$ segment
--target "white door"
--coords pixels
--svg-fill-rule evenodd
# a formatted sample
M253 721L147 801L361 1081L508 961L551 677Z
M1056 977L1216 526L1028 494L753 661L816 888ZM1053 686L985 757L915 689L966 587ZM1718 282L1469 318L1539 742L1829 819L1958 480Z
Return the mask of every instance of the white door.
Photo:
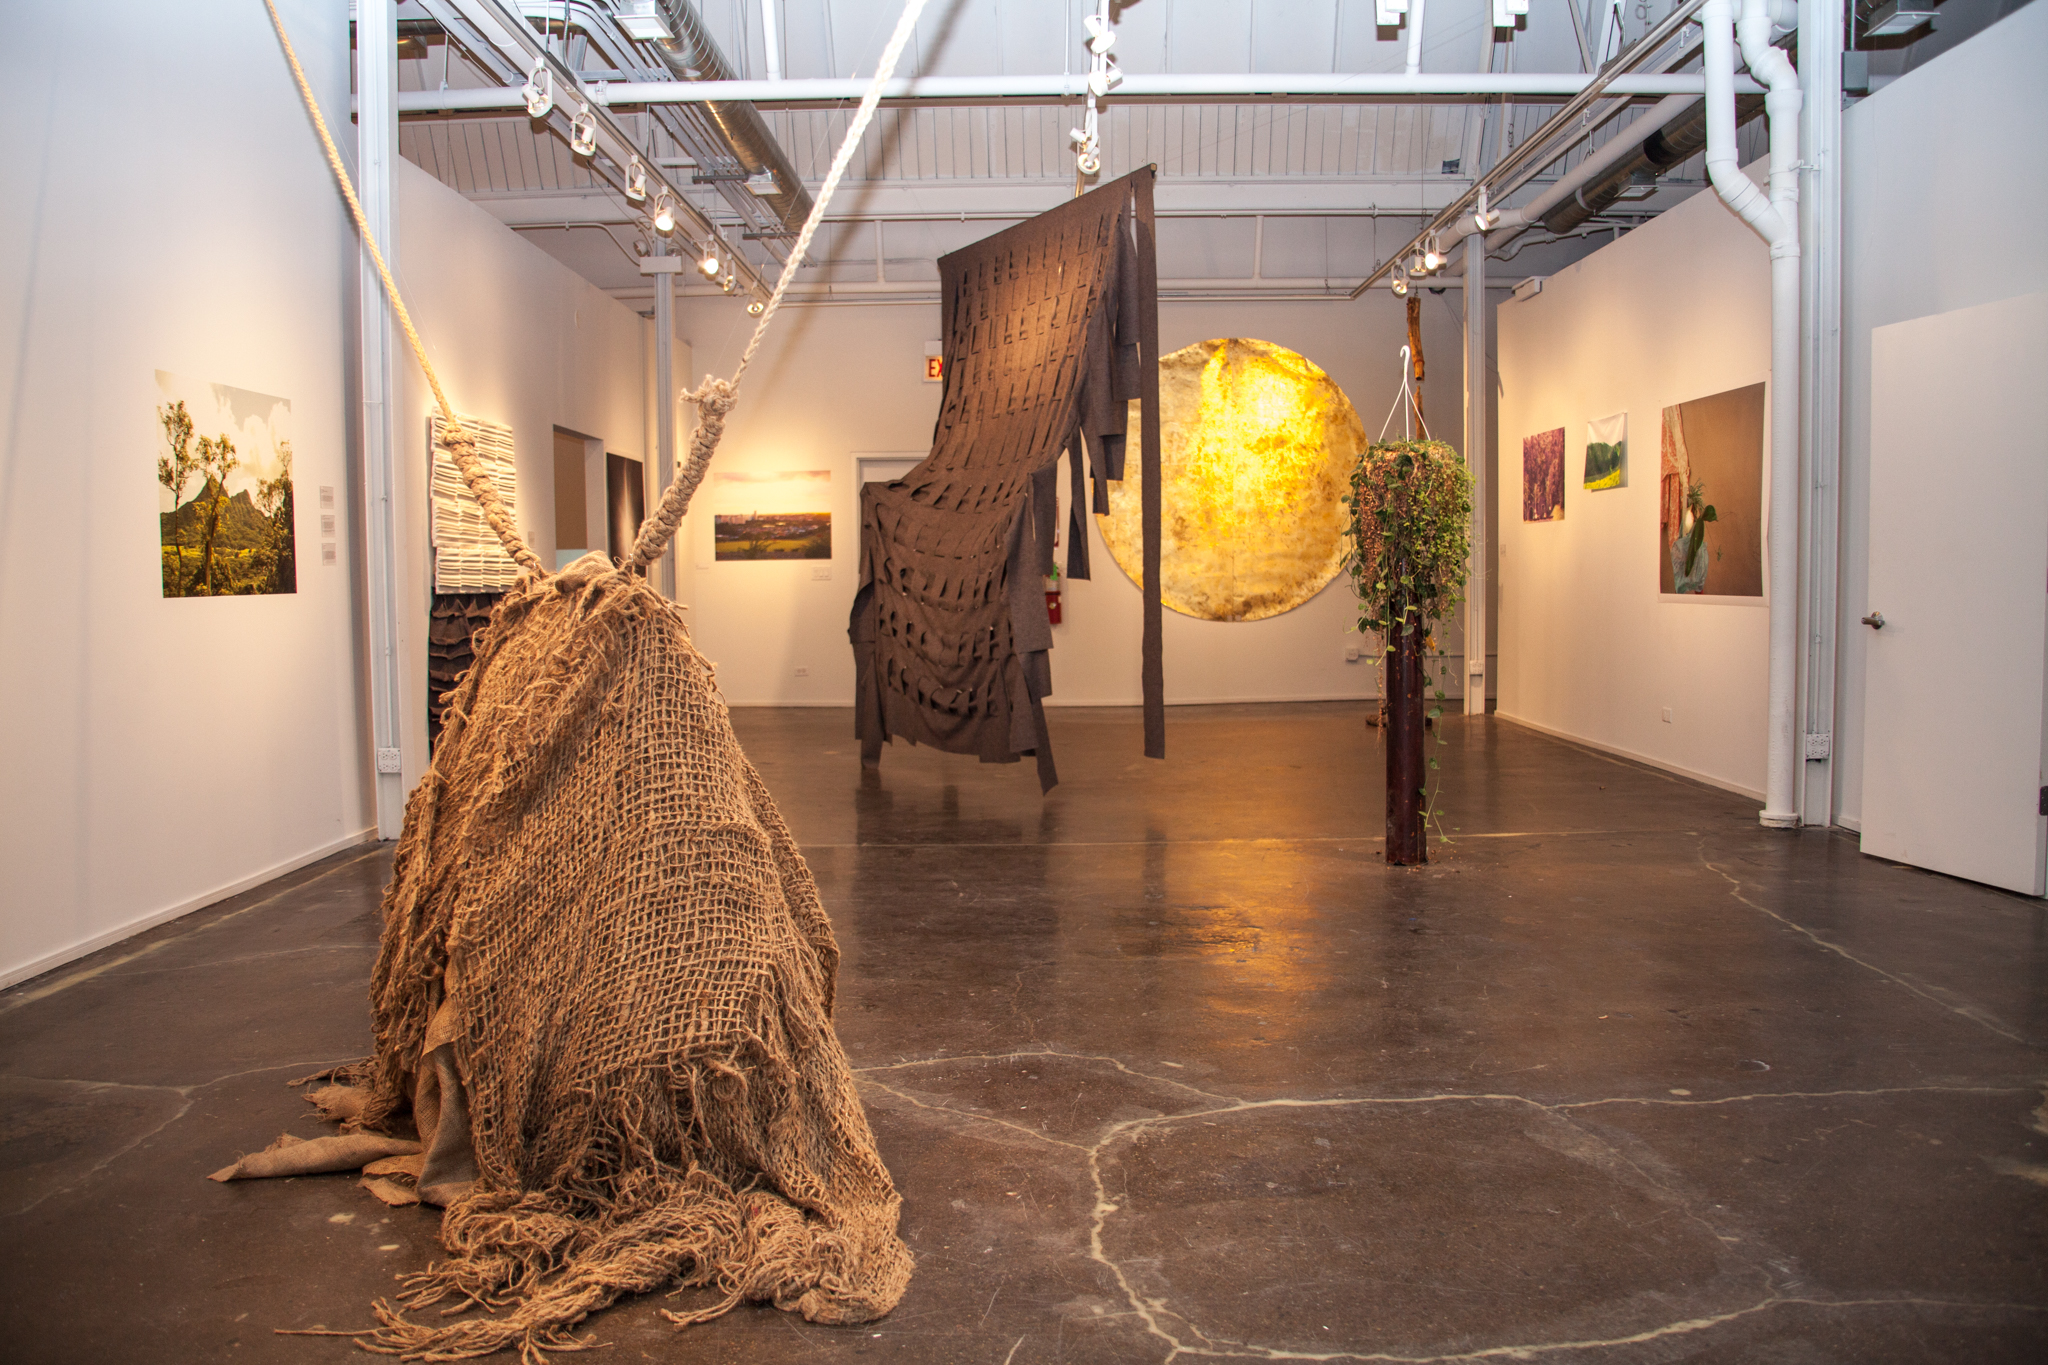
M2044 892L2044 671L2048 671L2048 381L2048 294L2034 294L1874 329L1872 359L1870 538L1865 711L1862 849L1867 853L2026 893Z

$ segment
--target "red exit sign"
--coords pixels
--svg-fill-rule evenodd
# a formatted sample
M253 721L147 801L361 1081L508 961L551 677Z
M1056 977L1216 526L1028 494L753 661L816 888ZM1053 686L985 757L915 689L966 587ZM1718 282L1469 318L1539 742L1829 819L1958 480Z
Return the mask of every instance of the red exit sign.
M924 379L928 382L943 382L943 357L938 355L929 355L924 358Z

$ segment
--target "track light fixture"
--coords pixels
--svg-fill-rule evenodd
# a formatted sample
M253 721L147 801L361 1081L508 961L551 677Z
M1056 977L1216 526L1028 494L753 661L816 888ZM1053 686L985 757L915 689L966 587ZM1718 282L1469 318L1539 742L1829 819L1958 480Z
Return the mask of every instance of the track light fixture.
M1487 190L1481 185L1477 197L1477 206L1474 215L1474 222L1477 230L1483 233L1493 230L1498 224L1501 216L1498 210L1489 210Z
M1398 297L1405 297L1410 290L1407 281L1398 272L1390 276L1390 286L1393 293Z
M636 154L630 158L627 170L627 180L625 192L628 199L636 202L643 201L646 197L647 170Z
M1433 273L1442 268L1447 259L1439 251L1436 238L1432 236L1429 240L1421 257L1424 273Z
M578 113L571 121L570 145L573 154L580 157L591 157L595 151L597 127L588 104L583 102Z
M735 290L737 281L735 274L729 273L720 282L722 291L727 294L732 294Z
M706 277L715 281L719 276L720 262L715 252L707 251L698 263L698 268Z
M749 303L747 307L747 311L750 316L759 317L765 310L765 304L758 300L754 300Z
M664 188L656 197L652 219L655 230L665 235L672 232L675 226L675 210L668 193Z
M552 74L544 59L536 59L534 71L521 91L530 118L541 119L549 113L553 106Z

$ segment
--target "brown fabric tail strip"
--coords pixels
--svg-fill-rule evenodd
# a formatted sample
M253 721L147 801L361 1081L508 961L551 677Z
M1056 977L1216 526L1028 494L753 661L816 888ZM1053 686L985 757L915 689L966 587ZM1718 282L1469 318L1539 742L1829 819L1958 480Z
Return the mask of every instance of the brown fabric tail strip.
M445 443L452 459L476 498L483 514L514 561L536 576L547 572L539 556L520 538L513 517L475 454L475 437L458 418L440 383L378 245L273 0L264 0L294 77L364 245L370 255L397 318L424 373L449 430Z
M1142 684L1144 752L1148 758L1165 758L1163 679L1163 620L1161 590L1161 540L1162 536L1159 342L1154 194L1155 166L1131 178L1136 201L1140 295L1140 342L1143 354L1141 401L1142 433L1141 466L1144 593L1142 651Z

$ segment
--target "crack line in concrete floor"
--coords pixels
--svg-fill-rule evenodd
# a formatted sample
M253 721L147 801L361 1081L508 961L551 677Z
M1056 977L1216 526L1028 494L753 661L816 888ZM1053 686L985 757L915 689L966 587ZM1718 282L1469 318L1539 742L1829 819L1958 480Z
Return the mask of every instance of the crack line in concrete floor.
M854 1070L864 1083L922 1109L985 1122L1084 1155L1095 1198L1089 1230L1089 1258L1110 1273L1145 1332L1168 1346L1162 1365L1184 1356L1273 1360L1386 1362L1390 1365L1449 1365L1453 1362L1529 1358L1554 1352L1621 1347L1711 1329L1778 1306L1805 1305L1823 1309L1907 1305L1979 1310L2048 1311L2044 1306L1915 1297L1834 1300L1773 1293L1747 1307L1664 1325L1623 1337L1495 1346L1445 1354L1414 1356L1355 1350L1301 1351L1214 1338L1163 1299L1143 1296L1107 1250L1103 1239L1108 1220L1123 1208L1108 1195L1100 1161L1109 1145L1140 1130L1196 1119L1261 1110L1393 1106L1492 1101L1524 1105L1556 1118L1605 1149L1608 1144L1565 1120L1563 1111L1609 1104L1651 1104L1700 1107L1776 1099L1817 1099L1915 1093L2023 1093L2032 1087L1920 1086L1816 1092L1763 1092L1712 1099L1619 1097L1548 1104L1525 1096L1502 1093L1431 1093L1426 1095L1252 1100L1205 1090L1174 1078L1153 1076L1106 1055L1073 1053L1044 1048L907 1060ZM1072 1142L995 1115L924 1101L873 1078L873 1073L962 1064L1024 1061L1054 1059L1106 1065L1127 1076L1177 1089L1211 1102L1211 1107L1113 1122L1090 1145ZM1686 1207L1686 1198L1624 1156L1609 1149L1614 1159L1712 1234L1714 1225ZM1169 1316L1201 1340L1199 1345L1182 1341L1160 1319ZM1769 1279L1772 1267L1787 1275L1787 1267L1767 1259L1747 1267Z
M1742 903L1806 937L1812 942L1854 964L1897 984L1933 1004L1977 1024L1998 1035L2023 1046L2033 1047L2028 1039L2006 1028L1993 1016L1973 1005L1952 1003L1900 976L1866 961L1801 924L1761 904L1744 894L1743 881L1708 859L1703 840L1699 851L1701 864L1729 882L1732 888L1730 895Z
M57 977L41 986L21 989L9 998L0 1001L0 1015L56 994L133 962L152 955L172 945L250 914L382 853L382 845L373 842L361 853L302 881L298 881L248 905L221 915L207 922L163 937L138 949L95 965Z
M29 1203L7 1211L7 1216L22 1216L53 1197L77 1190L141 1144L183 1118L193 1107L195 1093L239 1078L282 1071L297 1071L314 1063L302 1061L248 1069L185 1085L139 1085L120 1082L38 1077L10 1074L0 1075L0 1080L32 1082L43 1085L74 1087L87 1093L108 1090L153 1092L178 1095L180 1102L175 1111L119 1148L103 1157L67 1184L46 1190Z

